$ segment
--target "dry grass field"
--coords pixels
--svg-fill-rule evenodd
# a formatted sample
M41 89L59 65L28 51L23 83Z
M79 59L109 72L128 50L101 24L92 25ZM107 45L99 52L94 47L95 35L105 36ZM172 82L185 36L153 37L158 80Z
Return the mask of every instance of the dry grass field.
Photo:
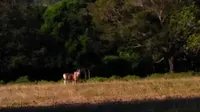
M84 83L80 83L75 85L70 84L64 85L63 83L31 84L14 84L0 85L0 112L16 111L23 112L21 111L30 112L41 112L45 111L56 112L81 112L79 111L88 112L152 112L200 112L200 77L187 77L189 78L165 79L160 78L156 79L149 79L126 81L113 81Z

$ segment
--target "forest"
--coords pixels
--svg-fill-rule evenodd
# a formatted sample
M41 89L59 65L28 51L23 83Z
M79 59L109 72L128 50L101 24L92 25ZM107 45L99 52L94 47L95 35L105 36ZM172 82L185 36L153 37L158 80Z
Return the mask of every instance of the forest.
M118 76L122 77L130 74L142 77L155 73L175 73L192 71L195 72L200 72L200 2L197 0L31 0L0 0L0 80L7 82L11 81L23 76L27 76L31 80L60 80L64 72L72 72L78 68L86 69L90 71L92 77L98 76L103 77Z

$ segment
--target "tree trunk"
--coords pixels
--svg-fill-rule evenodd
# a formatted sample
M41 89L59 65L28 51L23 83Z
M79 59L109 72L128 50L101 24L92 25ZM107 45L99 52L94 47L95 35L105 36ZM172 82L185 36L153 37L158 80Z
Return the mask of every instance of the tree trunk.
M174 56L172 56L168 59L169 63L169 71L170 73L174 73Z
M88 80L90 77L90 69L88 67Z
M83 71L84 71L84 78L87 79L87 75L85 69L85 67Z

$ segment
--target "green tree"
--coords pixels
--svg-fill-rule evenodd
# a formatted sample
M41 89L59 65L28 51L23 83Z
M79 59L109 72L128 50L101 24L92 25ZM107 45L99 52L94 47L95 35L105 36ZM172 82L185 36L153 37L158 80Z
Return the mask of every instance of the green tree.
M170 0L166 1L160 0L148 0L140 1L126 0L122 1L114 0L106 0L108 1L97 0L91 7L92 17L93 15L93 21L98 29L103 33L102 37L114 40L118 40L123 41L118 44L121 48L117 49L120 51L127 50L130 52L138 52L145 56L151 56L154 60L154 61L158 63L163 60L168 60L169 64L169 71L174 73L174 56L184 50L188 36L192 34L193 26L196 22L195 15L197 10L195 5L191 1L187 1L177 0L176 1ZM126 43L123 46L122 42Z
M45 9L45 7L36 5L32 5L20 3L12 3L12 4L8 2L0 2L0 16L1 14L0 23L1 23L0 28L0 49L1 65L0 63L1 69L1 73L2 77L9 79L12 79L12 77L16 78L20 76L21 75L28 75L28 69L25 69L33 65L32 56L32 52L41 48L39 41L43 39L38 39L43 36L41 36L39 31L40 25L42 21L41 16L43 12Z
M80 67L85 67L87 62L81 63L80 62L82 56L80 55L84 55L90 52L93 52L92 45L92 41L94 37L94 33L92 24L91 23L91 16L90 16L87 8L87 4L95 0L65 0L58 2L49 6L48 7L43 16L44 22L41 28L41 31L46 34L50 34L50 35L58 40L60 45L64 47L60 49L64 50L63 55L65 58L65 64L70 65L74 65L75 68Z

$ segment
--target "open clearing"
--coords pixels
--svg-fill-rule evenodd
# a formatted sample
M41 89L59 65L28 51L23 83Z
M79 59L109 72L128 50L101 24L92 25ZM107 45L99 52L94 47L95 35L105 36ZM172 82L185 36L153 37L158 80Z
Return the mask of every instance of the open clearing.
M68 111L65 109L69 109L72 111L86 111L92 110L92 112L98 107L98 111L111 111L115 109L114 111L126 111L132 111L135 109L139 112L145 111L149 112L166 111L164 112L185 111L195 112L200 110L200 77L191 77L189 78L167 79L149 79L126 81L118 81L102 82L80 83L75 85L71 84L64 85L63 83L47 84L16 84L0 85L0 108L5 109L4 111L9 108L14 110L18 108L23 109L30 107L34 108L38 111L36 108L42 107L44 109L45 107L57 109L53 111L55 111L61 108L63 109L58 112L63 111ZM65 107L55 107L59 105L63 105ZM74 108L68 108L71 104ZM79 105L79 107L75 107L75 105ZM147 102L143 105L142 102ZM88 107L92 105L94 107ZM120 104L120 106L116 104Z

